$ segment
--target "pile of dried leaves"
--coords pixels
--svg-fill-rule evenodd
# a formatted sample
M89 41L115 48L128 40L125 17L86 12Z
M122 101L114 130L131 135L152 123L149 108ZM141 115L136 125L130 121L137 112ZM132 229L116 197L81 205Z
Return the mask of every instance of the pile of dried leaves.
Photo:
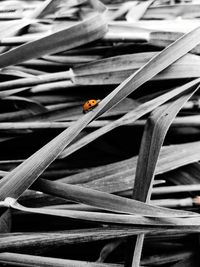
M176 267L199 266L199 244L200 220L199 211L200 199L198 195L200 191L200 117L199 113L200 57L200 3L193 1L150 0L146 1L101 0L51 0L39 1L8 0L1 1L0 12L0 159L0 205L1 209L0 226L0 263L4 266L81 266L96 267L113 266L171 266ZM88 99L100 99L98 105L84 115L81 107Z

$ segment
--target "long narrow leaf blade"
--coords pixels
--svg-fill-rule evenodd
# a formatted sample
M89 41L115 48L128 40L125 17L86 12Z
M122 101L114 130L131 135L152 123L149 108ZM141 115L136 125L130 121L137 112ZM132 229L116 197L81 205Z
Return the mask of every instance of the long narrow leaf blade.
M6 67L10 65L14 65L33 58L37 58L44 55L51 53L55 53L66 50L91 42L100 38L105 34L106 30L106 23L103 18L102 14L97 14L82 22L80 22L73 26L49 35L45 37L40 39L20 46L5 53L0 55L0 68Z
M172 122L179 111L182 107L194 93L199 87L193 88L191 92L181 97L177 100L162 106L153 112L152 116L148 120L144 131L137 165L135 181L133 191L133 198L145 202L149 203L151 196L156 165L158 160L159 154L167 132ZM143 233L137 237L133 257L132 266L139 266L140 259L142 251L144 237Z
M9 180L0 190L0 199L3 200L7 197L18 198L37 178L64 149L87 124L99 116L126 97L129 94L135 90L141 85L174 62L193 48L197 44L200 42L200 28L198 28L182 37L151 60L134 74L132 75L119 86L105 98L101 102L95 109L84 116L78 121L54 139L40 150L34 154L11 172L7 177Z

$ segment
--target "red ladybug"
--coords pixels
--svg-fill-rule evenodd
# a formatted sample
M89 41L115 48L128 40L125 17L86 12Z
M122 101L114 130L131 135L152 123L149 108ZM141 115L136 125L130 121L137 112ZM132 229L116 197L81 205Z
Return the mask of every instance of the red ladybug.
M100 100L91 99L91 100L86 101L83 106L83 113L86 113L96 107L100 101Z

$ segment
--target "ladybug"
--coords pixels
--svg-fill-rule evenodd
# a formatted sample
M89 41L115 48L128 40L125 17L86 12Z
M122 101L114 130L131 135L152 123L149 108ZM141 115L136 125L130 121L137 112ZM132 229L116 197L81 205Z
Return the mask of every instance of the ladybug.
M96 107L100 101L100 100L91 99L91 100L86 101L83 106L83 113L86 113Z

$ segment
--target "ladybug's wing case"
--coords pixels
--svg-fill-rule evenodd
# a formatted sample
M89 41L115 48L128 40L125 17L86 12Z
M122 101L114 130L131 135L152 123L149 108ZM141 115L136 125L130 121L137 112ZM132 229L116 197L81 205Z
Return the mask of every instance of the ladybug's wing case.
M85 104L84 102L83 108L83 112L87 112L89 108L89 105L88 100Z
M89 100L86 102L85 103L83 106L83 113L85 113L91 110L97 106L100 101L98 100L97 100L91 99L93 100Z

